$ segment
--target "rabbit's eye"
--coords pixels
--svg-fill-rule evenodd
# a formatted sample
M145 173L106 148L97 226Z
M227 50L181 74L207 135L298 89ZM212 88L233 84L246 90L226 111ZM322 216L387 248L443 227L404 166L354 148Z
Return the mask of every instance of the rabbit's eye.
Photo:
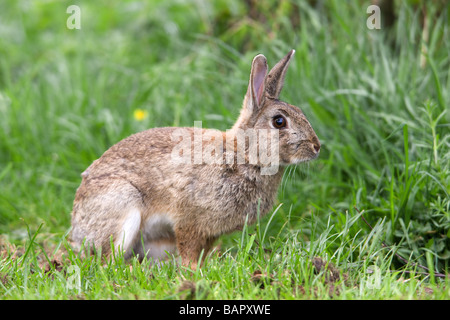
M284 117L279 115L273 118L273 122L272 122L275 128L279 128L278 129L286 127L287 122L285 118Z

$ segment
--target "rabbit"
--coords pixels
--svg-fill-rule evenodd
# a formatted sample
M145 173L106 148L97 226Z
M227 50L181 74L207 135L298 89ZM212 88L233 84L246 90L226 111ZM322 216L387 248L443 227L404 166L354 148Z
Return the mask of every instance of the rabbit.
M157 261L167 258L168 254L178 252L183 266L195 269L220 235L242 229L246 223L251 224L271 210L274 204L285 166L318 158L321 145L310 123L299 108L279 100L287 69L296 50L292 50L269 71L266 58L262 53L253 58L248 87L240 114L234 126L226 132L198 127L190 128L155 128L134 134L114 145L90 165L82 175L82 180L73 202L71 240L75 246L88 245L101 249L102 255L111 256L113 250L123 250L125 257L130 259L133 255L146 256ZM279 165L277 170L262 172L270 166L256 158L251 159L249 143L251 134L238 141L240 133L252 130L265 130L274 133L269 140L274 142L271 151L274 161ZM196 147L209 149L214 161L196 161ZM201 134L202 139L195 141L196 134Z

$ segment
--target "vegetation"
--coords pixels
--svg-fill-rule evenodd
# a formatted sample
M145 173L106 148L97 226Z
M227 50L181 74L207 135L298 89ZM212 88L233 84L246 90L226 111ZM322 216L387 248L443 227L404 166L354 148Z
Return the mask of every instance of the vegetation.
M83 1L2 1L0 9L0 298L10 299L449 299L450 293L448 276L450 256L450 34L448 2L396 1L394 24L371 30L366 26L368 1L317 0L313 1L161 1ZM156 265L134 259L126 263L118 252L115 260L103 261L98 255L81 259L64 240L70 226L71 204L83 170L113 144L132 133L156 126L192 126L195 120L203 120L203 126L227 130L237 118L248 81L251 60L255 54L264 53L271 66L292 48L297 49L282 94L283 100L299 105L308 117L323 145L318 161L286 169L276 208L256 225L222 238L216 251L207 257L205 266L195 272L178 266L174 256L167 263ZM68 29L66 7L75 3L81 10L81 29Z

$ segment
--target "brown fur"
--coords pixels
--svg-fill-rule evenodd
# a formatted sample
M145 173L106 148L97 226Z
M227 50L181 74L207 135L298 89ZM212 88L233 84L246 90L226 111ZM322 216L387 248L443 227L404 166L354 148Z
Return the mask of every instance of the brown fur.
M72 215L72 241L79 246L84 240L102 249L102 253L109 254L111 236L116 247L145 254L141 244L141 238L154 245L175 243L184 265L190 265L194 268L203 249L206 253L220 235L241 229L248 218L248 224L256 221L258 212L263 215L270 211L276 198L277 192L283 173L283 166L313 159L318 156L320 145L318 138L303 113L296 107L278 100L287 67L294 52L293 50L268 73L265 56L259 55L253 60L248 91L244 99L241 114L233 128L227 133L206 129L200 129L202 133L211 134L216 138L202 141L203 147L223 145L223 159L232 152L233 159L239 147L234 139L227 138L235 136L238 129L273 129L271 122L274 116L282 113L288 121L287 127L279 130L279 150L281 167L275 175L261 175L261 164L238 163L208 164L181 164L172 162L171 153L176 143L170 137L178 128L156 128L135 134L121 141L109 149L82 174L83 179L75 197ZM183 128L193 138L195 128ZM124 234L125 230L140 230Z

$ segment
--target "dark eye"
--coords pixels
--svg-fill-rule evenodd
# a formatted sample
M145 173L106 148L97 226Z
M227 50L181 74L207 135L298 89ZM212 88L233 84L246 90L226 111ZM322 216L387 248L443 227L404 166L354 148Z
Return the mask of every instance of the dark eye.
M275 116L272 121L274 127L280 129L286 127L287 122L285 118L283 116L279 115L277 116Z

